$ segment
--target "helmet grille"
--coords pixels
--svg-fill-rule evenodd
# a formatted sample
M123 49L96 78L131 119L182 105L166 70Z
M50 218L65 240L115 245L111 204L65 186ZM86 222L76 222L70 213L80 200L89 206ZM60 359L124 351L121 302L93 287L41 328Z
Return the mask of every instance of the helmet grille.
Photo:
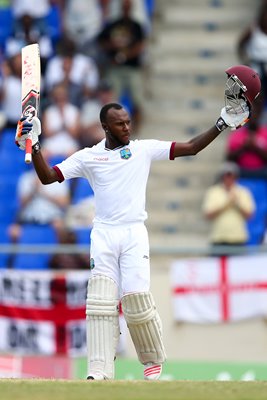
M246 86L240 81L236 75L231 75L227 80L226 84L225 93L225 105L228 112L230 111L231 112L237 114L241 113L247 110L248 105L247 102L246 98L244 94L247 90Z

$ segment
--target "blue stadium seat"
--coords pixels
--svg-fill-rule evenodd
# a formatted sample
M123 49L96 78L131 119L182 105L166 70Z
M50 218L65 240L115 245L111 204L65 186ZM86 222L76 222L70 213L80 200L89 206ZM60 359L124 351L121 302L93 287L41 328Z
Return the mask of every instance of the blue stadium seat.
M265 179L249 178L240 178L239 181L240 184L248 188L252 193L254 197L256 203L258 207L262 210L263 210L267 211L267 182Z
M46 18L47 30L48 35L51 39L54 44L58 41L62 34L62 28L60 12L59 6L55 5L51 5L50 7L50 11Z
M1 162L0 175L0 194L1 198L0 217L0 223L6 223L8 224L14 221L18 210L19 205L17 197L17 185L19 176L30 167L24 161L25 154L16 147L14 143L14 130L10 129L5 129L0 136L0 158Z
M90 245L91 240L90 237L91 232L92 228L90 227L86 228L78 228L74 229L75 235L76 233L77 240L77 244L84 245Z
M9 224L15 221L18 208L17 203L12 201L12 203L5 202L5 204L1 199L0 208L0 223L7 224Z
M120 102L125 109L127 110L130 115L133 115L134 109L134 105L132 101L131 95L129 94L127 90L125 90L120 97Z
M20 239L19 244L26 245L49 245L58 243L56 233L54 229L49 225L33 225L29 224L22 227L22 234ZM21 253L15 257L13 269L34 270L44 270L49 268L49 261L51 257L51 254L44 254L40 253L34 254L29 254Z
M0 223L0 244L4 245L9 244L9 238L7 232L7 225L2 223ZM7 265L8 255L7 253L0 253L0 269L5 269Z
M1 132L0 139L0 150L1 152L4 150L17 152L18 150L17 146L15 144L15 129L5 129Z
M9 224L15 220L19 205L16 192L17 190L17 180L16 176L0 175L0 194L1 198L0 215L0 223L4 223Z
M253 245L260 244L266 227L267 217L267 184L266 180L257 178L240 178L239 183L249 189L253 195L255 202L256 206L256 210L252 218L248 219L247 226L249 232L250 238L248 242L249 245Z
M60 163L66 159L66 156L60 155L56 155L54 156L50 156L48 159L48 161L49 165L53 166Z
M257 223L250 221L248 222L247 223L247 227L249 234L249 238L247 242L248 245L260 245L264 236L266 226L264 223L260 222Z
M10 7L0 7L0 48L5 51L5 43L8 37L12 35L13 29L13 21L14 21L13 17L12 8Z
M254 218L249 221L248 220L247 226L249 234L249 239L247 243L249 245L258 245L262 243L262 241L265 231L266 223L265 225L264 219L260 219L256 220Z
M73 191L72 202L74 204L76 204L83 199L87 197L92 196L94 195L93 191L87 179L83 178L76 178L73 183L73 187L74 187Z
M145 0L145 6L148 14L151 19L154 13L155 7L155 0Z
M29 169L29 166L25 163L24 159L25 157L25 153L14 146L15 147L14 151L10 151L6 149L0 149L0 156L1 164L0 173L0 177L5 176L5 177L10 176L12 176L18 178L20 174Z

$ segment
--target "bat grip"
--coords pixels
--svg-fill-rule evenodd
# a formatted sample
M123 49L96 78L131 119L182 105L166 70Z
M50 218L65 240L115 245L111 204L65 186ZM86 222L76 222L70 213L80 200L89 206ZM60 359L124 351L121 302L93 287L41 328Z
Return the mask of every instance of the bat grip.
M29 133L27 139L26 138L25 153L25 163L29 164L30 163L32 162L32 135L33 134Z

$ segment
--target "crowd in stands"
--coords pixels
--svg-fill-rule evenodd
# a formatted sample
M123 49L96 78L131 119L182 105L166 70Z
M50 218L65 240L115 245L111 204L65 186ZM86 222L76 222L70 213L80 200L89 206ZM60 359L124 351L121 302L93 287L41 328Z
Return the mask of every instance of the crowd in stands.
M236 43L236 51L240 64L248 65L258 73L261 79L262 87L260 94L253 104L250 120L247 124L228 136L226 144L225 157L226 163L222 165L219 174L221 179L215 185L208 189L204 200L203 209L204 216L211 221L211 230L210 241L212 245L217 244L230 245L253 245L266 244L267 230L267 121L266 117L267 103L267 0L262 0L253 20L240 34ZM250 211L245 212L241 210L241 193L248 190L254 203L254 207L250 204ZM236 241L233 237L243 223L243 241ZM239 212L239 223L233 218L229 219L229 214ZM240 201L233 201L233 190L236 196L240 197ZM220 201L216 201L216 195L221 191ZM250 202L248 198L249 194L247 194L247 207ZM232 179L232 188L228 181ZM225 168L225 173L221 173ZM221 236L220 241L217 236Z
M93 199L93 192L87 181L80 179L65 183L44 186L39 183L33 169L24 163L24 154L13 144L17 122L21 116L21 48L27 44L38 43L40 48L41 64L41 93L40 116L42 123L41 143L45 157L52 166L79 149L96 144L104 137L99 120L99 111L104 104L111 101L119 101L127 108L136 123L135 131L138 136L138 127L141 122L142 96L143 87L142 82L143 69L146 58L146 41L150 34L154 5L153 0L39 0L34 7L32 0L1 0L0 5L0 158L4 166L0 172L1 207L0 212L0 243L38 244L53 243L85 244L89 246L94 204ZM66 268L84 268L89 266L89 257L72 254L41 255L29 254L0 255L1 267L32 269L54 268L52 269ZM87 218L84 213L85 205L88 207Z
M39 184L32 169L24 163L24 155L13 145L17 122L21 115L21 47L38 41L40 47L42 80L41 89L41 116L43 132L41 139L45 157L52 166L84 146L92 146L104 137L99 120L99 111L104 104L111 101L119 101L128 109L134 123L134 133L138 136L144 102L144 71L147 64L146 43L151 33L154 8L154 0L38 0L38 7L33 7L31 0L0 0L0 157L1 161L0 178L1 205L0 210L0 243L70 243L89 244L91 224L93 215L93 192L89 185L81 179L65 184L54 184L46 188ZM249 65L258 71L262 80L262 93L254 104L251 121L228 138L224 164L219 172L219 180L214 187L208 189L203 206L203 214L213 225L211 244L260 244L266 241L267 189L267 124L266 120L267 72L267 2L263 0L257 17L245 31L241 32L236 44L236 51L241 63ZM78 257L72 254L68 257L58 254L53 257L27 254L8 257L0 254L0 267L33 269L69 267L72 261L76 268L86 268L90 258ZM219 240L214 232L224 230L230 219L229 232L233 233L233 221L238 221L240 229L238 239L229 242L226 230ZM214 201L218 207L217 198L226 202L220 211L212 209ZM236 188L241 204L233 194L232 185ZM241 209L242 201L246 210Z

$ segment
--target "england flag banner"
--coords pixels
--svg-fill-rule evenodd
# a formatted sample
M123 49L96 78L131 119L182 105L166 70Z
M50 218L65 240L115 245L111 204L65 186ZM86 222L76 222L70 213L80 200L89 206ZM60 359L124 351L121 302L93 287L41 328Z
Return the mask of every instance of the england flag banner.
M55 274L48 271L43 272L37 271L0 271L0 351L21 354L41 354L48 355L61 354L78 355L86 353L86 336L85 311L86 291L89 271L79 271Z
M0 270L0 352L5 352L22 355L57 355L82 356L86 355L86 299L89 271L72 271L55 273L48 271L24 271ZM121 335L118 351L123 352L125 348L124 335ZM120 325L126 331L125 320L120 312Z
M172 297L174 309L174 316L175 320L193 323L216 323L236 321L247 319L267 316L267 255L254 255L223 257L199 258L185 259L174 261L171 267L171 279Z

